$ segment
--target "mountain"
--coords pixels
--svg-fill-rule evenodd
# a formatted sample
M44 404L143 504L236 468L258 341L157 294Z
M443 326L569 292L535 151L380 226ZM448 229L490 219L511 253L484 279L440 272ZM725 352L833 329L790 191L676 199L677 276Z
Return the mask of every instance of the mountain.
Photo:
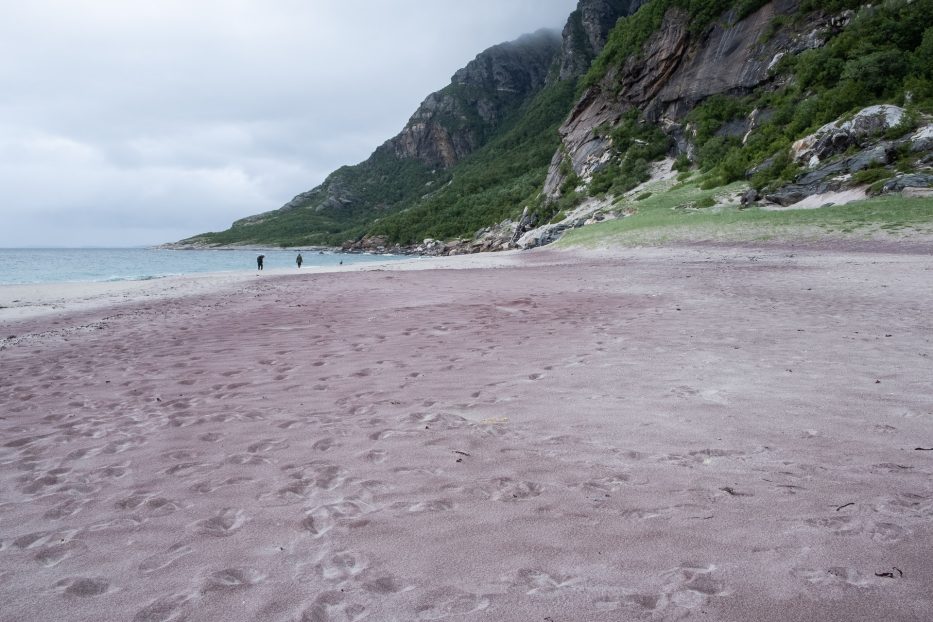
M349 237L358 237L376 218L416 203L423 196L449 182L454 168L473 152L503 131L543 88L560 49L561 40L557 32L541 30L512 42L493 46L455 73L448 87L427 96L399 134L384 143L364 162L336 170L318 187L298 195L277 210L241 219L225 232L205 234L191 238L182 243L225 244L246 242L274 244L338 244Z
M580 0L560 34L544 30L486 50L453 76L450 85L427 97L399 134L382 144L365 162L336 170L318 187L300 194L277 210L239 220L226 232L203 234L180 243L199 245L250 243L295 245L347 243L346 248L376 249L402 245L422 251L453 253L546 243L566 229L604 218L625 217L631 210L613 208L619 199L656 174L661 159L695 173L704 189L743 182L749 199L787 205L813 194L873 184L871 191L881 191L886 181L912 174L897 184L930 185L931 113L933 109L933 28L928 26L933 0L895 0L864 6L853 0ZM858 131L841 129L852 115L861 120ZM453 241L419 246L425 238Z

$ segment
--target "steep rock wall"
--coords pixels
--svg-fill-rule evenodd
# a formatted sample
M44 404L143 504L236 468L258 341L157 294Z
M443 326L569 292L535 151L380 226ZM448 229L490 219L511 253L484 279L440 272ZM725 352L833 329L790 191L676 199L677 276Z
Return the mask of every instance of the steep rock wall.
M574 79L586 73L595 57L601 52L611 31L619 18L632 14L648 0L580 0L575 11L570 15L562 33L562 41L559 59L558 79L563 80Z
M544 189L547 196L556 197L565 176L561 172L561 161L568 158L576 175L586 178L604 162L612 144L597 128L615 125L624 113L633 108L640 110L649 121L657 122L674 134L679 133L681 120L700 102L714 94L737 94L746 93L772 80L769 70L779 55L822 45L821 29L828 27L828 21L819 17L810 17L766 36L775 15L791 15L798 7L797 0L775 0L739 21L732 12L724 15L700 36L691 36L689 17L683 10L671 9L665 14L660 29L648 39L640 54L629 58L620 66L609 71L598 84L587 89L560 130L562 146L553 158Z

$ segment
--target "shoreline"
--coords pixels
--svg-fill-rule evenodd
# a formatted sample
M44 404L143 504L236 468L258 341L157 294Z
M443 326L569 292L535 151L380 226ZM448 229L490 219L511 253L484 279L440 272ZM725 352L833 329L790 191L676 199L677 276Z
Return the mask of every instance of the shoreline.
M262 271L248 270L194 273L136 280L68 282L21 284L0 284L0 323L21 321L52 314L60 314L72 311L86 311L137 302L144 300L202 295L245 284L257 279L335 273L349 273L373 270L403 270L450 269L473 267L488 267L510 264L518 251L508 251L503 253L466 255L450 257L413 257L382 262L378 261L334 266L316 266L307 264L299 270L291 267L268 268Z

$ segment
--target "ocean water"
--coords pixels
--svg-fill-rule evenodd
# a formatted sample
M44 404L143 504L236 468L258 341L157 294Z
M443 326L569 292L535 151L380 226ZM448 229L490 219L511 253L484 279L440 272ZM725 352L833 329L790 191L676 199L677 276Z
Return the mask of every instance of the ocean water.
M297 269L295 263L297 251L269 250L169 250L145 248L95 248L91 249L0 249L0 284L52 283L57 282L93 282L154 279L167 276L211 272L256 270L256 256L261 254L265 255L264 264L266 269L283 268ZM337 265L342 261L344 265L406 258L398 256L334 253L335 252L302 251L304 267Z

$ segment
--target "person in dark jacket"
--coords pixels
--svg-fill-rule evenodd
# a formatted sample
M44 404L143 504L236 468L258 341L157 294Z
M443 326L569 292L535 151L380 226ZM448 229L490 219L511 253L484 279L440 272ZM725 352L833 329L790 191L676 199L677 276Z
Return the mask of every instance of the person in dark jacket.
M258 255L257 258L257 269L261 271L263 268L264 259L264 255Z

